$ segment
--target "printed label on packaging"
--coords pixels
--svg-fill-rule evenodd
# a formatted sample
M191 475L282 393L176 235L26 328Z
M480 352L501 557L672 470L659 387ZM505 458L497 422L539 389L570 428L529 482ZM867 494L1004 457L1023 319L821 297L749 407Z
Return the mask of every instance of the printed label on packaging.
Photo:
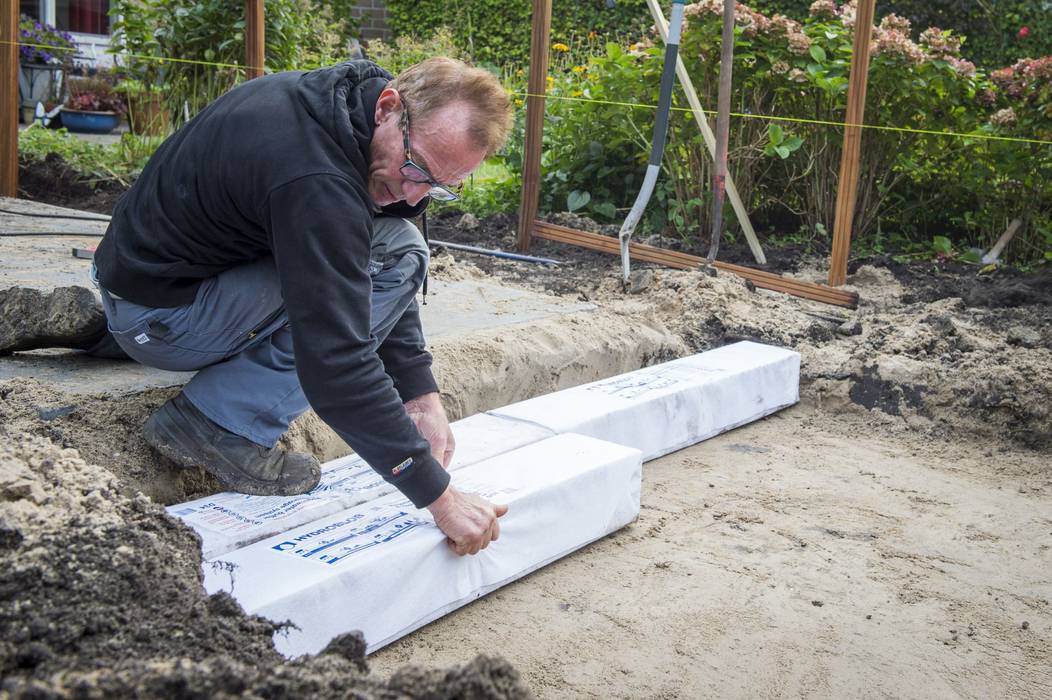
M634 399L683 383L697 381L699 376L724 374L727 370L691 367L659 365L623 375L618 376L589 385L586 390L599 392L624 399Z
M272 550L333 566L358 553L394 540L420 527L434 524L403 510L393 510L388 507L361 511L316 530L309 531L271 546Z

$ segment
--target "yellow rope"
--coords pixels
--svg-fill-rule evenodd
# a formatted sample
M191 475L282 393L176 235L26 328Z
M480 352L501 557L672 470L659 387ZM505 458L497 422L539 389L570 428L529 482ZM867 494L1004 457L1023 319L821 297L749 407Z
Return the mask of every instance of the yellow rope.
M119 56L125 56L139 59L156 61L161 63L170 62L174 63L193 64L226 68L252 68L257 66L250 66L243 64L233 64L186 59L131 54L122 52ZM76 48L53 46L20 42L0 41L0 44L22 46L37 48L47 49L55 51L76 51L80 50Z
M848 126L867 129L900 132L983 140L1005 141L1043 145L1052 145L1052 140L1046 140L1018 137L1011 137L980 134L963 134L958 132L929 130L912 128L865 124L847 124L842 122L770 115L731 112L731 116L769 121L778 121L844 127ZM656 109L658 105L640 103L599 100L590 98L539 94L517 91L509 94L522 97L534 97L561 100L585 102L633 108ZM691 109L683 107L671 107L672 111L692 113ZM701 110L706 114L715 114L715 110Z
M870 124L847 124L843 122L772 115L763 115L732 112L731 117L841 127L856 127L864 129L970 139L1035 144L1040 145L1052 145L1052 141L1032 138L1000 136L973 133L967 134L956 132ZM521 97L532 97L591 103L632 108L657 109L657 105L653 104L600 100L589 98L530 93L526 91L514 91L509 94ZM125 53L121 55L144 60L213 66L224 68L254 68L252 66L186 59L159 57ZM56 50L75 51L75 48L51 46L18 42L0 41L0 44L4 44ZM672 111L693 112L687 107L671 107ZM701 110L706 114L716 114L711 110Z

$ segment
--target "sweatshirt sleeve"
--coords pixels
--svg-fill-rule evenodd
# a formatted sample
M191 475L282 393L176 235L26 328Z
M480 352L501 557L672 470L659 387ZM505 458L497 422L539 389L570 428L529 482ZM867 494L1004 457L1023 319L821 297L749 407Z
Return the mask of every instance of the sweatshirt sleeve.
M378 349L378 353L403 402L437 391L438 387L431 370L432 356L427 352L417 302L413 300Z
M372 218L360 185L340 176L327 174L306 176L276 188L267 196L265 214L292 335L297 375L310 405L369 465L419 507L430 505L448 486L449 475L430 454L429 444L417 431L379 357L376 338L370 333L370 303L371 285L368 269Z

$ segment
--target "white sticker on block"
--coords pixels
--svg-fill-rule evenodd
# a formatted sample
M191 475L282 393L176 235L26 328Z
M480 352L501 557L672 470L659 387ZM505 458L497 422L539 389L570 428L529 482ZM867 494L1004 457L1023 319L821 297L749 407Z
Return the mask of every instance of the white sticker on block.
M466 467L452 474L455 486L510 505L508 513L501 520L501 539L475 556L457 557L448 550L445 538L426 510L417 510L398 494L383 497L227 554L205 567L205 588L210 592L229 591L248 612L296 625L275 636L276 648L288 657L319 652L334 637L353 630L363 630L370 652L477 598L626 525L639 515L641 455L637 450L583 436L566 434L550 438Z
M227 492L168 507L168 513L181 519L200 535L204 559L212 559L237 548L393 492L393 488L358 456L352 455L323 464L320 484L309 493L297 496L253 496ZM479 414L451 423L457 447L449 469L452 471L551 436L553 432L543 427L485 414Z
M799 397L800 356L797 352L750 342L741 342L688 357L531 399L491 411L491 415L523 421L546 428L555 433L578 433L640 449L648 461L760 418L797 402Z

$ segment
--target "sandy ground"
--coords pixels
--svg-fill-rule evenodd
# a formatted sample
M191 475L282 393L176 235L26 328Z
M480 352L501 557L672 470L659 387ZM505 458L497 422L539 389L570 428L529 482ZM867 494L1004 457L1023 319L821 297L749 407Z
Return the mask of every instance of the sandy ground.
M1046 455L990 452L980 443L929 440L903 430L876 429L862 416L840 417L805 404L644 466L641 516L635 524L473 604L370 656L372 670L384 673L404 663L447 664L479 652L499 650L522 674L527 685L541 698L895 697L1046 698L1052 694L1052 475Z
M490 270L437 254L435 278L488 277L599 304L598 313L434 343L435 368L453 417L746 338L801 352L803 405L645 466L642 514L634 525L436 622L370 657L374 677L360 678L360 644L294 664L282 664L267 641L274 625L244 616L230 601L203 595L196 541L156 505L216 489L215 482L198 471L178 472L160 462L140 439L143 418L175 390L156 389L131 395L69 395L61 388L24 378L0 382L0 679L0 696L27 697L236 697L247 694L286 697L523 697L514 672L540 697L1052 697L1052 310L1049 276L1020 279L922 270L912 278L886 266L862 266L849 280L864 300L853 312L757 290L730 276L640 269L631 294L623 289L611 261L584 257L555 271L514 264ZM331 459L341 450L310 414L296 423L286 442ZM439 669L429 675L395 669L409 662ZM794 274L818 280L822 270L802 268ZM510 660L474 660L475 653L495 654Z

